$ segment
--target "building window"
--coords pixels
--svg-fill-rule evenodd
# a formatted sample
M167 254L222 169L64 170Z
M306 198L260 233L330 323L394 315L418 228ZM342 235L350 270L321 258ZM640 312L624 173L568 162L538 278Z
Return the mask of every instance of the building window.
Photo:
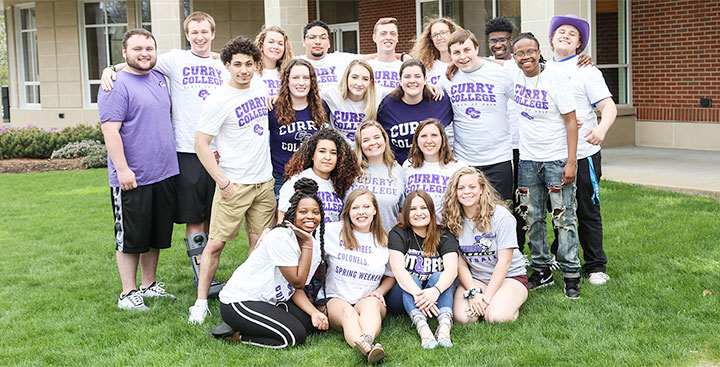
M513 22L515 29L512 36L516 36L519 32L520 26L520 0L443 0L416 0L417 26L417 35L420 35L425 25L431 20L438 17L447 17L452 19L458 24L474 33L480 44L479 54L482 56L489 56L489 48L482 45L488 45L485 33L485 25L488 20L497 16L503 16L508 18Z
M595 37L596 42L594 56L597 66L602 72L616 104L630 104L631 100L629 90L630 70L630 64L628 48L628 23L629 5L627 0L597 0L596 4Z
M114 65L124 61L122 54L122 40L124 33L128 30L127 17L127 5L124 0L108 1L103 0L95 1L84 1L80 0L79 11L83 61L83 82L84 98L86 106L96 106L101 74L104 68L110 65Z
M330 47L329 52L339 51L353 53L359 53L360 49L358 13L358 0L318 0L316 4L318 12L318 19L321 19L329 25L330 31Z
M16 6L16 29L18 52L18 62L20 99L22 107L40 107L40 84L38 58L37 37L37 30L34 5L28 6Z
M139 27L147 30L152 32L151 17L151 9L150 0L136 0L136 20Z

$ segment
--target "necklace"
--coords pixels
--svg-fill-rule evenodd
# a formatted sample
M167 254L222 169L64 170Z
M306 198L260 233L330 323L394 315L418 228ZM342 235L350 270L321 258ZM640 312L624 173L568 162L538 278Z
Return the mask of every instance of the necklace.
M540 73L538 73L537 78L534 89L533 90L530 94L531 94L530 98L528 102L529 103L533 101L535 97L536 93L534 93L537 89L537 87L539 83L541 74L544 69L544 65L540 63ZM527 90L527 81L525 73L523 73L524 85L525 90Z
M413 230L411 229L412 234L417 246L420 251L422 251L422 248L419 243L418 238L419 235Z

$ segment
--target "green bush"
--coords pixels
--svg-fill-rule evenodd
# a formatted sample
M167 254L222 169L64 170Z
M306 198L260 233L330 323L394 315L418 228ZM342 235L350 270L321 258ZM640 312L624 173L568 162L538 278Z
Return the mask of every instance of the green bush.
M30 125L22 128L0 128L0 158L4 159L13 158L49 158L53 151L62 147L71 142L76 142L86 140L92 140L103 141L103 136L99 125L90 126L84 125L80 125L73 127L69 127L59 131L55 129L47 130L34 126Z
M65 159L85 157L95 150L104 150L104 145L100 141L90 140L85 140L77 142L71 142L67 144L61 148L53 151L50 158L53 159Z
M85 168L98 168L107 167L107 151L105 145L100 145L98 149L94 149L88 152L87 156L83 159L82 163Z

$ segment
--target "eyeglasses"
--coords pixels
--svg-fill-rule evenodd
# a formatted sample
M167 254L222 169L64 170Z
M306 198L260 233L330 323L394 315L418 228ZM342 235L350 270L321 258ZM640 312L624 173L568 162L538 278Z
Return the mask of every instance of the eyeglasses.
M320 40L324 41L329 39L329 36L325 34L320 35L308 34L305 38L313 41L317 39L318 38L320 38Z
M431 34L431 39L438 39L439 37L443 37L447 36L450 32L449 30L445 30L441 31Z
M516 58L522 58L526 56L527 55L528 57L532 57L536 55L538 51L537 49L530 49L526 51L522 51L516 52L512 55Z
M498 43L504 43L508 42L510 38L506 37L502 37L498 39L489 39L489 43L490 45L494 45Z

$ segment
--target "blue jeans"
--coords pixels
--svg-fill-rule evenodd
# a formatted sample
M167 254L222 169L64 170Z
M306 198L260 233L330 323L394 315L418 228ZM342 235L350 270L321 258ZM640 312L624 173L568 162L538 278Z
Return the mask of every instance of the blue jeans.
M529 246L532 258L531 266L535 271L550 267L552 260L551 253L548 247L546 224L546 203L549 199L552 214L553 227L558 230L558 245L557 260L563 272L565 278L579 278L580 263L578 254L578 240L576 218L576 186L574 182L570 184L562 185L562 173L567 159L548 162L540 162L520 160L519 167L517 196L519 204L518 211L525 218L527 225Z
M441 314L442 313L447 312L452 313L454 289L456 288L454 284L440 294L437 300L437 306ZM397 284L393 287L397 287L401 293L402 297L402 303L406 312L412 317L415 314L420 314L421 312L414 304L415 301L413 295L406 292ZM431 288L436 285L442 273L443 272L436 272L431 274L424 289ZM423 288L421 282L415 274L411 274L413 281L421 288Z
M279 174L273 173L273 178L275 179L273 188L276 199L277 200L279 196L279 192L281 188L284 183L284 179L282 174Z

